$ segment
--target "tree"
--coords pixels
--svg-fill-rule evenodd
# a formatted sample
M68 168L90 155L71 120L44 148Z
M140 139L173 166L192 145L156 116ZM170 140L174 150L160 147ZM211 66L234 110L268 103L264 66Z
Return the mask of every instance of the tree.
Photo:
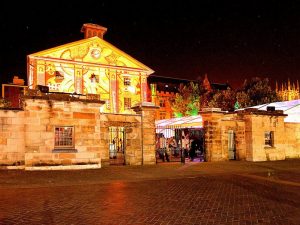
M236 100L236 95L235 91L229 88L226 90L219 90L214 93L213 94L212 98L208 103L208 105L209 107L213 107L220 108L225 111L233 111Z
M175 96L172 100L172 110L173 110L176 117L191 115L197 115L199 110L200 110L200 92L199 85L196 83L190 82L187 86L183 84L180 84L178 91Z
M277 95L275 90L272 90L271 86L270 86L268 78L263 78L255 77L250 80L251 81L245 80L245 81L243 85L242 90L237 92L237 99L241 106L242 107L247 107L257 105L274 102L280 100L278 95Z

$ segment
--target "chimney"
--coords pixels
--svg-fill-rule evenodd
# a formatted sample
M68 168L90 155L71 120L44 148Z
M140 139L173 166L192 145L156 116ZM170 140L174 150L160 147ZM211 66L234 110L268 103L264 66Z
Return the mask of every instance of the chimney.
M24 79L20 79L18 76L14 76L13 79L13 84L16 85L24 85Z
M84 39L96 36L100 37L102 40L104 35L107 31L107 28L101 26L96 24L89 23L84 23L81 29L81 33L82 31L84 34Z

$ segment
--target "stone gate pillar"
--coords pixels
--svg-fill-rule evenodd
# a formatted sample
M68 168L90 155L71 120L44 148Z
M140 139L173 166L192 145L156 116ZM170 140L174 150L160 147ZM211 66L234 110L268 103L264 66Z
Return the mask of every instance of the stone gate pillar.
M150 102L143 102L131 108L138 114L141 114L141 142L142 150L141 148L142 160L142 165L149 164L154 164L156 163L155 152L155 115L156 111L159 107Z
M204 132L205 132L205 153L206 161L221 161L225 160L223 156L222 136L221 133L221 118L222 120L224 113L222 112L218 112L211 111L207 112L200 112L201 117L202 116Z

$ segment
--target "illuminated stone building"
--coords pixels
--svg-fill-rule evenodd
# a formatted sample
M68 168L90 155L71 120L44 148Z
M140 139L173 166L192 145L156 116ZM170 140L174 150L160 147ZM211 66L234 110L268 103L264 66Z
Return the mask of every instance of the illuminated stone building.
M107 29L96 24L84 24L82 28L85 39L28 55L27 60L27 70L28 85L24 85L24 81L15 76L12 84L2 84L2 97L12 103L12 108L0 101L0 168L39 169L65 169L98 168L107 165L117 164L122 165L139 165L155 163L155 111L158 107L151 103L147 103L147 77L154 71L102 39Z
M30 89L34 89L39 85L48 87L50 92L54 92L75 93L80 95L95 94L99 95L101 100L106 101L103 112L120 113L134 113L131 108L136 103L147 101L147 77L154 71L140 62L114 46L103 39L103 37L107 30L107 28L94 24L87 23L83 25L81 30L84 34L84 39L28 55L27 62L28 85Z
M276 81L276 93L278 94L282 101L287 101L300 99L300 89L298 80L296 81L296 85L295 83L291 83L289 78L287 83L282 83L281 86L278 86L278 84Z

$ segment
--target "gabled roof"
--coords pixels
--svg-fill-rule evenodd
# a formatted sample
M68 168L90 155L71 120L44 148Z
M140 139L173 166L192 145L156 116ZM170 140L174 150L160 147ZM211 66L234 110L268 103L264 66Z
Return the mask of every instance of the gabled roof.
M76 59L76 61L91 63L102 65L108 65L125 68L126 67L130 68L139 69L148 74L152 74L154 71L150 68L108 42L96 36L94 37L88 38L66 44L62 45L52 48L41 51L28 55L28 57L36 57L54 59L59 59L73 61ZM95 58L89 57L93 49L100 49L99 58ZM80 59L76 58L79 54Z

